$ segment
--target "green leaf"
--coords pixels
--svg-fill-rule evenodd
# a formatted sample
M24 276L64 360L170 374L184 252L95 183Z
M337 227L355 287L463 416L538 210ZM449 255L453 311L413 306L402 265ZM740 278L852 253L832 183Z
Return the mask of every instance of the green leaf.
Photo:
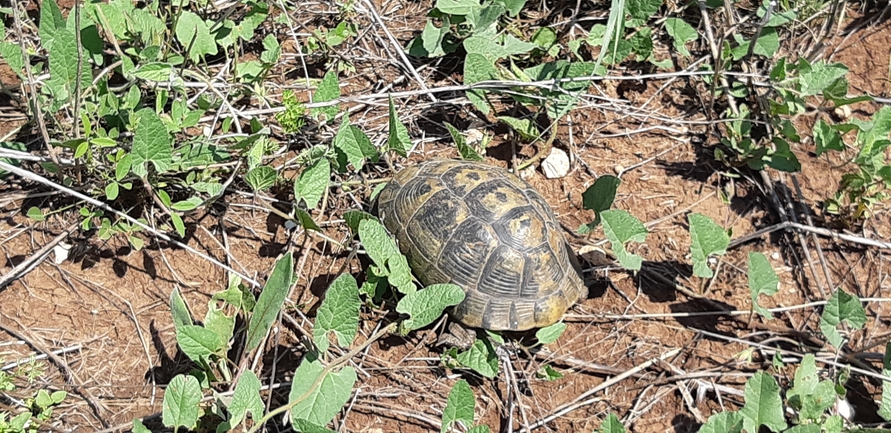
M708 265L708 257L713 254L718 254L722 255L726 253L726 249L729 244L729 237L725 230L714 222L711 218L697 213L688 215L688 219L690 224L691 244L691 252L694 265L693 272L696 276L707 278L711 278L714 274Z
M847 67L840 63L828 64L821 60L809 65L806 61L802 60L800 68L800 75L798 79L800 86L801 97L810 96L819 94L832 85L837 80L845 76L848 71Z
M264 51L262 53L260 57L261 61L267 64L275 64L279 60L281 53L281 46L274 34L268 34L263 40Z
M826 88L822 92L825 99L832 102L837 107L862 102L873 101L872 97L868 95L863 95L849 98L847 95L848 89L848 83L846 79L842 78L836 80Z
M579 230L580 234L587 234L595 228L601 223L601 213L609 209L614 202L617 190L622 181L619 178L611 175L604 175L597 178L594 184L587 188L582 195L584 209L595 210L595 219L590 223L583 225Z
M411 278L411 272L406 259L399 251L395 243L378 220L374 219L366 219L359 222L359 237L369 257L373 260L379 271L375 271L381 276L386 276L389 283L401 293L406 294L415 292L416 288Z
M295 430L301 433L336 433L338 432L317 425L302 419L294 420L293 425Z
M333 69L326 72L316 91L313 95L312 103L318 103L332 101L340 98L341 94L336 70ZM339 109L339 104L335 105L311 109L311 115L317 118L320 114L324 114L326 120L330 123L338 113Z
M469 368L490 379L495 377L498 372L498 359L495 350L488 341L477 339L470 349L457 355L456 360L463 366Z
M207 55L213 56L217 54L217 46L213 36L210 33L208 25L201 17L194 13L189 11L182 11L176 24L175 34L177 39L181 46L187 49L189 58L195 63Z
M258 191L263 191L274 185L277 179L277 172L272 167L266 166L258 166L249 171L245 177L245 180L255 192Z
M195 209L203 203L203 200L199 197L190 197L189 199L176 202L171 204L170 207L173 210L185 212L190 211Z
M38 222L45 221L46 217L41 209L31 206L27 212L27 216L31 219Z
M783 403L776 380L766 372L759 371L745 383L745 406L738 412L742 415L745 430L749 432L757 432L762 425L767 427L774 432L783 431L787 426L783 413Z
M513 56L527 53L537 47L537 44L522 41L507 33L502 35L491 35L485 34L472 36L464 41L463 45L468 54L478 54L483 56L487 59L489 63L493 64L499 60ZM466 76L465 84L469 83Z
M656 13L663 2L663 0L625 0L626 12L636 19L643 20L647 20Z
M402 325L408 330L414 330L426 326L441 317L446 308L459 304L465 298L465 293L459 286L451 284L435 284L426 287L422 290L408 294L399 301L396 308L397 312L411 316Z
M886 382L883 382L882 389L882 394L880 406L878 413L886 421L891 420L891 385ZM886 377L891 377L891 340L886 345L884 353L882 365L883 365L881 374Z
M442 27L435 26L432 19L428 19L424 29L419 37L414 40L410 45L408 51L412 56L433 58L445 55L446 51L443 45L446 37L449 33L451 24L448 16L442 16Z
M766 256L762 253L750 252L748 256L748 282L751 295L753 309L767 319L773 317L769 311L758 303L758 295L763 294L769 296L773 295L778 292L779 278L771 266Z
M454 422L461 421L467 426L471 426L473 423L475 402L474 395L467 381L462 379L456 382L449 394L446 406L443 412L443 418L442 422L441 433L446 433Z
M665 23L666 32L672 37L674 47L682 56L691 56L690 52L686 49L686 43L697 40L698 38L698 34L695 28L682 19L678 18L666 18Z
M292 422L303 419L319 426L327 425L341 409L349 398L357 378L355 370L351 367L345 367L337 373L327 372L318 360L310 361L304 359L295 372L288 400L292 403L299 398L303 399L293 407L290 414ZM321 374L325 374L318 385L314 387Z
M640 243L645 241L648 232L641 222L624 210L608 210L601 213L602 221L604 232L611 244L613 253L614 253L622 266L631 270L639 270L642 263L642 258L637 255L629 253L625 248L625 242L632 241Z
M519 134L522 140L531 142L539 137L540 133L534 122L530 119L519 119L508 116L497 116L498 120L502 121Z
M162 421L165 426L177 429L181 426L191 430L196 427L200 409L199 405L202 396L200 386L198 380L192 376L178 375L171 380L164 395L163 402Z
M360 170L363 166L366 159L370 159L374 162L377 162L379 158L378 152L365 133L359 128L349 123L348 119L345 117L333 141L334 148L344 156L345 160L352 164L355 170ZM345 171L347 167L340 167Z
M185 325L176 330L176 337L178 344L183 352L192 360L199 363L207 359L209 355L216 353L223 349L228 343L222 340L216 332L197 325Z
M545 345L555 342L562 335L565 330L567 325L563 322L558 322L549 326L539 329L536 333L536 338L540 344Z
M821 330L833 346L840 349L843 340L837 328L842 322L847 322L848 325L855 329L861 329L867 321L863 307L859 299L855 296L849 294L839 288L831 297L824 308L819 325Z
M9 420L8 425L12 432L25 432L25 425L29 422L32 415L30 412L24 412Z
M779 40L777 30L773 28L764 28L756 43L754 50L754 54L767 57L771 57L779 50Z
M816 367L815 358L814 354L806 354L802 359L799 366L795 372L792 388L787 392L787 397L796 409L800 409L801 405L795 403L794 397L810 394L814 392L819 382L818 371Z
M265 407L260 394L261 383L255 373L248 369L241 376L236 386L231 402L228 406L230 416L229 423L232 428L236 427L245 419L245 415L250 412L255 420L261 418L264 413Z
M40 408L45 409L51 406L53 402L48 391L41 388L38 392L34 399L34 403Z
M498 78L498 72L492 60L482 54L476 53L469 53L466 57L464 63L464 84L467 85L483 81L492 80ZM490 110L489 105L485 97L485 91L479 90L467 90L467 96L477 109L478 109L484 114L488 114Z
M296 207L294 210L297 221L300 223L300 226L307 230L321 231L321 229L308 212L302 208Z
M232 338L235 327L235 318L225 313L224 309L219 307L216 301L212 300L208 302L208 309L204 319L204 327L216 333L223 342L224 346L228 348L228 343Z
M292 253L288 252L277 261L274 268L261 293L249 321L247 336L247 340L245 344L245 352L249 352L255 349L263 340L277 317L294 280L293 259Z
M40 39L41 45L45 48L52 46L57 30L66 28L66 23L58 6L55 0L46 0L40 3L40 19L38 33Z
M600 429L597 431L600 433L625 433L625 429L618 418L614 413L610 413L601 425Z
M137 123L134 131L132 151L132 169L135 175L145 178L148 172L146 164L151 162L159 173L164 173L169 169L172 163L172 143L167 130L159 116L151 109L145 108L135 113Z
M829 150L833 150L841 152L846 147L838 131L821 119L820 119L814 127L813 130L813 136L816 147L816 153L818 157Z
M391 95L389 98L389 117L388 121L389 125L388 150L392 150L403 157L407 156L407 151L411 146L411 141L409 137L408 131L404 124L400 121L396 112L392 97Z
M447 122L444 123L451 136L455 142L462 159L476 161L482 161L483 159L472 147L467 144L464 135L453 126Z
M133 420L132 433L152 433L150 429L149 429L143 424L141 420L137 418Z
M633 34L629 40L629 43L631 48L631 52L635 54L638 61L642 61L651 58L653 51L653 40L652 31L647 27L643 27Z
M359 311L361 307L361 302L358 295L358 286L354 277L349 274L342 274L332 282L318 311L313 332L313 338L321 353L328 351L329 343L328 334L332 333L336 336L338 345L345 348L349 347L357 334L359 322Z
M774 10L771 14L767 24L765 24L765 27L779 27L795 21L797 18L797 13L793 10L784 11ZM767 2L765 2L758 7L756 14L759 19L763 19L767 11L766 6Z
M470 15L477 12L482 8L478 0L437 0L435 4L436 9L446 14L455 15Z
M180 292L179 288L175 287L171 292L169 303L172 315L173 323L177 332L180 332L184 327L193 325L193 320L187 305Z
M184 223L182 219L179 215L175 213L171 213L170 216L175 229L177 233L181 238L185 237L185 227Z
M331 174L330 162L327 159L323 158L303 170L295 184L295 196L298 200L303 199L309 209L313 209L317 207L327 189Z
M546 52L557 43L557 33L553 28L547 27L541 27L534 32L531 39L531 42L538 46L541 50Z
M74 93L78 84L78 53L76 37L74 32L66 28L61 28L56 31L52 44L48 49L49 53L49 60L50 80L46 83L53 95L57 100L53 101L53 107L59 107L74 99ZM90 86L89 65L81 70L79 92L83 92Z
M798 417L802 420L810 420L814 422L820 421L823 417L826 411L832 407L837 402L837 396L835 390L835 384L831 381L825 380L817 383L812 393L801 395L801 410Z
M830 430L825 430L818 424L802 424L800 425L796 425L789 429L784 431L784 433L820 433L824 431L830 433Z
M168 63L154 62L142 64L136 70L132 72L132 76L143 80L163 82L164 81L170 81L175 83L182 82L182 78L178 75L178 70Z
M25 78L24 59L20 46L11 42L0 41L0 58L5 59L11 70L15 71L19 78L23 79Z
M699 433L743 433L743 416L739 413L726 411L724 412L720 412L709 417L708 421L700 428Z
M344 212L343 217L347 225L353 233L358 233L360 222L367 219L373 220L377 220L375 216L369 213L363 211L355 210L352 210Z

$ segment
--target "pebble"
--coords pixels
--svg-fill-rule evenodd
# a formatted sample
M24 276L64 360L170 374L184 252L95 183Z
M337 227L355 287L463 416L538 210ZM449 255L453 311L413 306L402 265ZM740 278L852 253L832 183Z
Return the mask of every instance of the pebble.
M836 115L843 119L849 119L852 115L852 111L850 107L846 105L845 106L839 107L834 110Z
M61 264L68 259L69 253L73 246L64 242L61 242L53 248L54 257L54 261L57 265Z
M570 165L568 156L566 152L557 148L552 148L550 153L542 163L542 169L546 177L550 179L565 177L568 174Z
M465 132L465 137L467 145L475 146L481 143L484 138L484 134L481 130L477 129L470 129Z
M528 180L535 176L535 167L531 165L519 171L519 177L524 180Z

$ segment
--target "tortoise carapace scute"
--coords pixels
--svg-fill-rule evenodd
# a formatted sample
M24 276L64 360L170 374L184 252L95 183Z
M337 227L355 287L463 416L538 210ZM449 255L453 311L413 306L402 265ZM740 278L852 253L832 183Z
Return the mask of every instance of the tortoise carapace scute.
M415 274L424 285L451 283L460 286L466 293L465 300L451 310L452 316L467 326L496 330L526 330L550 325L558 321L568 308L588 293L581 274L552 210L542 196L523 180L507 170L479 162L448 160L429 160L399 171L377 197L377 212L389 232L393 235Z

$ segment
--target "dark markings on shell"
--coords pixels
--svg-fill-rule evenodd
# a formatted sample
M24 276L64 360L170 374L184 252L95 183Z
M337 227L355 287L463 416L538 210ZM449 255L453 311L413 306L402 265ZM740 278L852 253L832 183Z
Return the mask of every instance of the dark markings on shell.
M378 213L387 228L397 239L413 270L424 285L449 282L462 286L466 294L465 301L452 309L452 315L466 325L495 330L522 330L549 325L557 321L568 308L588 292L567 253L568 248L555 216L541 195L519 178L505 170L481 163L464 161L427 161L398 173L379 196Z

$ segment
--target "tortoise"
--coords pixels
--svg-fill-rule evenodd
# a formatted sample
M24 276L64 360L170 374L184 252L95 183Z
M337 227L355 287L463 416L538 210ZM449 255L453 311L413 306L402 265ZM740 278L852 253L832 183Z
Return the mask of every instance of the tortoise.
M465 299L451 310L450 315L466 326L498 331L521 331L548 326L558 321L570 306L588 294L578 264L564 237L554 213L542 196L526 182L507 170L480 162L452 160L429 160L400 170L377 197L377 213L388 231L393 235L419 281L425 285L451 283L460 286L466 294Z

